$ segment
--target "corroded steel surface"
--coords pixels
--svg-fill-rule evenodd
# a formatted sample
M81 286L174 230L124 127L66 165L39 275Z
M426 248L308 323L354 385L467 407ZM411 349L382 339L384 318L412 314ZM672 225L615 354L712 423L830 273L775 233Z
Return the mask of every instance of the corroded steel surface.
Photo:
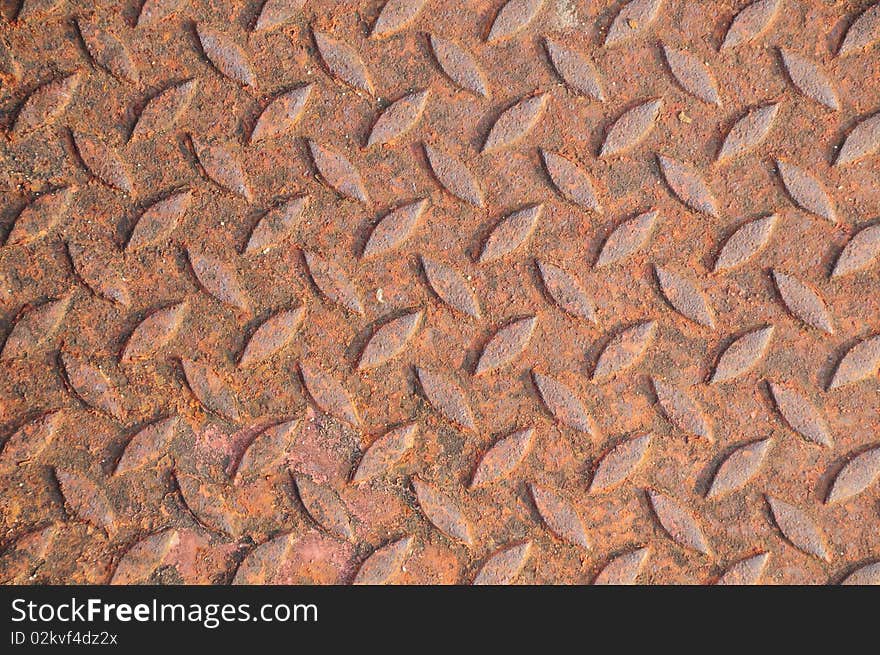
M4 582L457 583L831 583L880 581L880 4L867 0L476 0L462 4L432 0L303 0L6 1L0 31L0 158L4 244L0 250L0 439L0 576Z

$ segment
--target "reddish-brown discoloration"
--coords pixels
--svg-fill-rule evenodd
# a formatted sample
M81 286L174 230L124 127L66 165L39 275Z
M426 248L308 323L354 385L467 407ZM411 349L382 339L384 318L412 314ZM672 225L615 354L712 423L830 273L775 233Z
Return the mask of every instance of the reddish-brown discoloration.
M880 161L878 9L866 0L840 2L479 0L451 8L442 2L246 2L216 1L94 3L0 2L0 196L0 353L0 582L325 583L840 582L877 580L880 323L877 168Z

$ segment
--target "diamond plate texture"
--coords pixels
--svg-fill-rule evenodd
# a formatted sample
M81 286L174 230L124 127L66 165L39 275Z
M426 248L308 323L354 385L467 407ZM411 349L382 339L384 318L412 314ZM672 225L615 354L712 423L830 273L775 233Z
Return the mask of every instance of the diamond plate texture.
M427 0L82 1L6 0L0 3L0 184L2 188L0 267L0 579L6 583L812 584L880 582L880 4L869 0L476 0L462 4Z

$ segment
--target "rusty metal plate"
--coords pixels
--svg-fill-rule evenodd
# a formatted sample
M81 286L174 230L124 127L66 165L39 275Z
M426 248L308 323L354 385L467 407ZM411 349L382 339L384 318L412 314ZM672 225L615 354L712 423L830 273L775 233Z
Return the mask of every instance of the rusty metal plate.
M767 583L878 583L880 566L880 4L871 0L473 0L302 1L142 0L5 0L0 35L0 183L2 187L0 449L0 575L6 583Z

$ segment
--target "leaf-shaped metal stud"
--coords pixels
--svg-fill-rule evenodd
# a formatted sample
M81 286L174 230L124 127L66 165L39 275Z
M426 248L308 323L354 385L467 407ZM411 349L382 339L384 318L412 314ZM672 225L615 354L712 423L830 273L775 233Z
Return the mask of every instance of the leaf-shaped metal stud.
M237 155L229 147L219 144L203 142L195 137L191 137L197 159L206 176L221 188L234 194L242 197L250 202L252 198L252 194L248 180Z
M81 77L79 73L74 73L65 77L54 80L45 84L34 91L24 102L12 126L12 134L17 135L24 135L50 124L59 118L69 105L78 88Z
M829 428L821 413L803 393L793 388L770 382L769 386L775 405L786 424L793 430L807 439L817 444L829 447L833 445Z
M343 539L351 539L354 535L350 516L346 507L337 494L331 489L323 485L318 484L305 475L295 475L294 481L298 495L310 517L321 527L331 534Z
M116 151L111 147L99 140L81 133L73 133L73 139L78 154L86 169L96 178L108 186L129 194L133 192L132 182L126 165Z
M356 314L363 315L364 309L357 291L352 282L341 268L336 264L324 259L315 253L305 251L303 254L310 277L318 289L327 299Z
M838 51L839 56L848 55L867 47L880 39L880 3L875 3L861 14L849 27Z
M616 44L627 39L643 30L654 21L658 14L663 0L631 0L621 8L610 27L603 43L607 46Z
M52 411L32 420L18 428L5 442L0 453L0 465L4 470L37 460L40 456L53 441L63 424L64 416L61 411Z
M415 227L427 204L426 200L422 199L396 208L383 217L374 227L364 247L362 258L365 259L385 253L398 247L407 239Z
M841 359L829 384L828 389L831 390L856 383L875 375L880 367L880 334L863 340L851 347Z
M116 386L109 376L97 366L85 360L65 352L61 352L61 361L67 381L73 391L85 404L100 410L117 419L121 419L124 413L123 398Z
M716 582L715 585L752 585L757 584L766 565L769 558L769 553L763 552L743 559L730 566Z
M137 83L140 77L137 67L128 49L117 37L94 24L81 21L77 21L77 26L87 50L93 61L102 68L119 79Z
M773 268L772 275L776 286L785 305L792 314L806 324L829 334L834 334L834 329L830 314L826 305L818 293L796 278Z
M424 110L429 92L425 90L409 94L399 99L387 107L378 118L371 131L366 143L366 147L388 143L396 139L409 130L418 121Z
M638 215L623 222L609 235L602 247L595 264L597 268L609 265L624 259L643 247L650 237L657 220L658 211L652 210Z
M250 301L239 280L237 273L232 266L209 255L194 252L190 250L188 256L193 272L201 287L210 295L219 301L245 312L250 311Z
M839 255L831 275L834 278L862 271L873 265L880 257L880 224L874 224L863 228L855 234L845 246Z
M758 38L769 26L775 17L781 4L780 0L757 0L740 11L732 22L719 49L724 50Z
M6 245L26 244L43 237L51 231L65 215L72 202L76 192L72 187L66 187L42 194L21 210L6 240Z
M403 538L385 545L373 552L361 565L352 583L354 585L378 585L385 584L399 572L410 553L414 539L412 535Z
M197 86L197 80L187 80L176 85L170 86L151 98L141 111L132 130L129 140L133 141L142 138L147 138L166 131L176 124L189 106Z
M714 272L719 273L733 269L747 262L768 245L778 219L774 213L748 222L739 227L727 240L721 249L714 265Z
M331 416L356 427L359 423L358 415L349 395L340 383L319 369L300 363L299 367L303 382L307 392L319 410Z
M299 223L302 216L309 204L309 196L300 196L292 199L270 210L258 222L253 229L242 254L251 255L265 252L281 243L293 230Z
M425 4L427 0L387 0L373 26L371 37L378 38L385 38L402 30L413 22Z
M27 358L40 351L58 330L66 314L72 299L71 294L60 299L51 300L37 307L24 310L19 314L0 354L0 359L6 360Z
M183 320L187 306L185 302L160 309L154 312L141 321L131 334L120 356L121 362L150 358L167 344L176 335Z
M483 207L484 203L483 195L474 177L461 161L447 153L425 143L424 148L432 172L441 186L453 195L468 203L477 207Z
M823 70L815 62L784 48L779 48L780 56L787 73L793 85L805 96L835 111L841 108L836 90Z
M543 4L543 0L508 0L496 15L486 39L486 43L494 43L509 38L518 32L534 19Z
M589 487L590 493L600 493L610 490L628 478L641 464L645 460L651 440L651 434L645 434L621 442L603 456L598 465Z
M467 429L476 429L473 415L464 393L459 386L451 377L434 370L418 367L416 371L420 385L429 403L449 421Z
M598 72L593 64L582 54L566 47L547 37L545 44L549 57L554 68L562 80L575 92L592 98L601 102L605 102L605 96Z
M377 329L365 346L358 361L357 370L361 371L375 368L385 363L402 352L408 342L416 334L424 312L420 311L404 314L385 323Z
M245 449L237 461L231 461L227 471L237 485L249 482L261 477L265 477L276 474L284 468L285 464L289 462L291 449L296 438L299 433L300 421L296 419L273 425L258 433Z
M700 527L689 511L685 510L680 504L663 494L653 490L647 490L647 494L656 517L664 531L679 545L705 555L710 555L709 546Z
M704 295L693 282L680 276L668 269L655 266L655 272L662 294L672 307L683 316L699 324L709 327L714 327L713 313Z
M706 497L711 499L742 488L756 475L765 459L771 443L770 438L742 445L728 455L718 468L707 492Z
M431 288L442 301L454 309L462 313L480 319L479 305L472 291L463 277L457 272L453 268L422 255L420 261L427 280Z
M586 549L591 547L583 522L577 511L572 504L557 493L549 489L533 484L529 488L536 507L544 523L551 532L560 539Z
M324 534L313 528L281 534L251 550L239 566L232 581L233 585L293 584L307 582L315 584L345 584L349 575L354 549L349 543Z
M521 100L504 111L496 120L489 132L483 145L482 152L486 152L494 149L508 146L513 144L523 137L536 124L542 113L546 103L546 93L526 98Z
M575 317L598 323L593 302L587 295L579 281L571 274L559 267L549 263L538 261L537 264L543 285L550 298L564 311Z
M664 179L677 198L683 203L696 211L716 217L718 216L717 201L705 181L693 167L668 157L660 155L658 160Z
M474 580L472 585L511 585L526 564L531 548L531 541L526 542L502 549L495 553L484 563Z
M794 546L805 553L826 561L831 562L831 554L826 546L825 539L811 517L805 512L799 508L786 502L768 495L766 497L775 523L785 538Z
M113 256L108 253L70 241L66 245L74 269L77 275L95 294L126 307L131 304L131 297L120 266Z
M365 203L370 202L359 172L349 160L338 152L322 146L311 140L308 143L313 162L318 172L325 182L342 196Z
M239 363L239 367L249 367L264 361L288 345L302 323L305 312L304 307L300 306L292 309L280 311L270 317L258 327L249 340L242 353Z
M605 565L593 581L593 585L631 585L635 584L636 579L650 553L648 547L643 547L618 555Z
M512 321L497 330L490 340L485 345L475 367L474 375L479 375L496 370L509 364L525 350L534 331L537 319L533 316Z
M413 423L392 429L374 441L365 452L357 468L352 477L352 481L356 483L367 481L383 475L413 447L418 429L418 424Z
M331 75L352 87L363 91L369 94L373 94L373 87L365 65L354 49L346 44L336 40L321 32L313 31L313 35L321 58Z
M663 43L662 47L665 59L673 76L683 89L694 96L710 104L721 105L721 101L717 88L715 79L709 67L696 56L684 51L673 48Z
M880 112L878 112L856 124L847 136L839 150L835 162L835 166L851 164L880 151Z
M196 31L204 54L214 67L222 74L228 78L245 86L254 86L256 82L256 76L248 56L244 51L229 35L210 27L202 25L196 25Z
M551 151L541 150L542 158L548 174L555 188L565 197L580 206L594 211L601 214L602 210L593 182L587 173L570 160Z
M158 201L146 209L137 220L126 245L126 250L136 250L148 246L153 245L166 238L173 232L190 205L192 195L190 191L173 194L162 200Z
M266 139L279 137L291 131L300 119L310 96L313 85L309 84L283 93L276 97L263 109L252 130L249 140L252 144Z
M155 461L165 454L165 450L175 434L180 421L175 415L151 423L140 429L128 442L114 470L114 475L120 475L143 467Z
M471 528L468 522L457 505L450 497L433 486L415 477L412 483L420 507L427 518L434 526L450 538L461 542L469 546L474 545Z
M180 532L175 529L167 529L142 539L129 548L121 558L115 569L110 581L111 585L143 584L147 582L157 569L165 565L166 560L171 559L171 555L180 546Z
M267 0L263 5L254 27L254 31L258 32L271 30L292 21L302 10L306 0Z
M553 378L539 373L533 370L531 375L543 402L550 413L561 423L580 432L586 433L598 438L599 434L598 427L576 394L566 385Z
M178 8L182 0L146 0L143 4L137 20L136 27L143 27L155 24L174 13Z
M656 323L652 321L647 321L627 328L617 333L606 345L599 356L592 377L594 381L601 380L628 369L640 361L653 339L656 329Z
M657 378L653 378L652 383L662 412L668 420L685 433L706 439L711 442L714 440L711 424L701 408L691 396L680 388Z
M241 535L243 515L234 502L230 497L228 485L205 481L203 478L175 471L174 475L180 495L184 505L200 524L210 530L231 537L236 537Z
M611 156L633 148L645 138L656 122L662 103L658 98L644 103L630 109L620 116L609 128L602 146L599 152L600 157Z
M875 586L880 585L880 561L861 566L847 576L840 584L843 585L851 585L864 586L871 585Z
M66 504L72 508L75 515L104 531L112 537L116 532L116 520L117 514L104 491L91 480L74 472L61 469L55 469L55 476L59 484L60 490Z
M826 498L826 505L846 500L862 492L875 482L880 476L880 447L875 447L857 455L848 461L836 476Z
M775 327L771 325L750 331L737 338L726 347L719 358L709 382L714 384L729 381L746 373L754 367L767 351Z
M455 43L432 34L429 39L433 54L439 66L449 79L461 88L488 98L489 94L485 76L473 56L459 45Z
M182 358L181 363L187 384L195 396L205 409L231 421L236 422L240 420L241 416L237 400L233 392L222 377L210 366L187 358Z
M533 443L534 429L528 428L516 431L498 440L482 457L475 471L470 485L472 489L486 485L510 474L526 457Z
M776 165L786 190L795 204L812 213L833 223L837 221L836 212L831 198L818 178L804 170L784 161L777 160Z
M478 262L484 264L498 259L508 254L523 244L532 234L542 213L543 205L538 204L529 206L511 213L498 222L489 235L478 258Z
M778 103L751 109L732 126L720 148L716 161L720 162L726 159L744 154L754 149L765 139L771 128L779 107Z

